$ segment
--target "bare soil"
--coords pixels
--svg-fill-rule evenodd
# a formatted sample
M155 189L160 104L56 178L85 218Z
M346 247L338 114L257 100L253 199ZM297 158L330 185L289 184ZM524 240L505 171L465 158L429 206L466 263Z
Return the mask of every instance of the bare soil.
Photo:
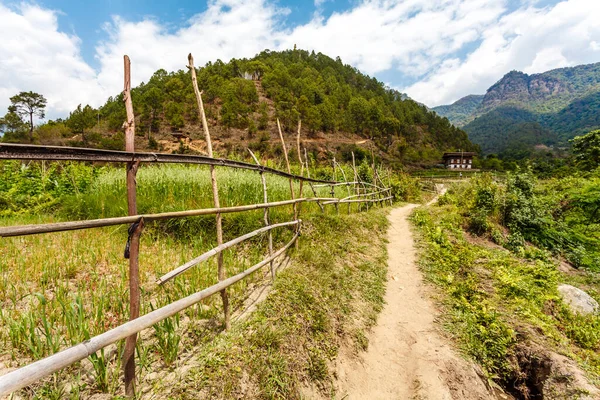
M388 234L388 283L385 297L386 305L379 317L379 321L370 334L368 351L358 356L350 349L342 350L336 364L338 394L340 399L480 399L510 398L503 394L494 392L488 388L479 371L478 367L462 358L452 347L450 343L441 333L436 322L438 311L430 299L429 291L416 264L416 256L413 238L407 218L415 204L392 210L389 217L391 225Z

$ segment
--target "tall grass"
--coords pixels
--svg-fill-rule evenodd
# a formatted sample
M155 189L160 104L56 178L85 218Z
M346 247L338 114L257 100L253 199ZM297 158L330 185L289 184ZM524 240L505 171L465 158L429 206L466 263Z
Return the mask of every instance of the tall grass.
M0 337L4 349L0 358L13 366L25 364L85 340L125 322L128 318L128 261L122 257L127 235L127 226L118 226L86 230L1 239L0 246ZM140 264L143 314L216 283L217 273L215 259L199 265L162 287L155 286L156 278L215 246L214 215L149 223L141 238ZM151 213L213 207L209 172L206 167L170 165L143 167L138 171L138 213ZM125 169L104 167L96 173L88 174L97 178L85 184L87 189L67 192L53 203L54 214L30 215L16 215L0 220L3 225L49 222L58 219L82 219L127 215ZM214 296L201 304L186 310L181 319L161 323L141 342L137 353L144 365L173 364L187 341L197 340L197 321L211 320L219 322L221 313L220 297ZM239 170L217 169L222 207L263 202L263 188L257 172ZM106 382L119 374L120 364L119 352L105 351L91 357L90 373L86 375L75 366L60 374L90 376L91 380L80 383L114 394L118 389L118 384ZM258 236L224 253L224 262L229 276L241 272L267 255L266 236ZM263 226L263 210L223 215L225 241ZM290 199L289 180L268 174L269 201ZM230 300L234 309L239 308L245 299L249 287L262 278L260 273L230 288ZM292 220L292 206L271 209L272 223ZM289 227L272 231L275 249L288 241L293 233ZM47 379L40 391L61 391L56 380ZM320 212L316 204L302 204L302 214ZM336 188L336 196L346 196L346 188ZM330 196L328 187L318 191L318 196ZM305 196L313 196L311 188L304 186ZM295 182L295 193L299 194L299 185ZM340 212L347 213L346 207L340 207ZM188 336L181 334L186 329Z

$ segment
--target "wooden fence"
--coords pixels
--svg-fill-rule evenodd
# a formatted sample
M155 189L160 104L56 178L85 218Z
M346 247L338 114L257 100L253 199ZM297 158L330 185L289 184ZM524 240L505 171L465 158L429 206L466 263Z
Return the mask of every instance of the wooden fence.
M86 358L105 347L126 338L123 356L123 365L126 396L135 395L135 371L134 352L138 333L171 316L219 292L223 301L225 328L229 329L229 313L227 288L265 266L270 264L272 280L276 274L273 261L296 243L301 231L300 204L315 201L324 212L324 205L333 205L339 211L339 204L347 203L350 211L350 203L383 205L387 201L392 202L391 189L383 183L373 164L374 183L360 182L355 166L353 182L328 181L311 178L306 158L306 176L292 174L280 126L277 120L288 172L262 166L251 151L255 164L213 157L211 141L202 103L201 93L197 87L193 59L190 54L188 61L208 148L208 156L179 155L135 152L133 146L135 123L130 95L129 58L125 56L124 100L127 113L127 120L124 125L126 136L126 152L90 149L7 144L0 144L0 159L62 161L67 160L126 164L128 209L129 216L88 220L5 227L0 227L0 237L22 236L126 224L130 224L128 246L125 256L129 259L130 321L97 336L16 370L0 376L0 396L4 396L34 383L43 378ZM140 305L140 290L138 264L139 248L139 239L145 224L151 221L189 217L202 215L215 215L217 223L217 246L159 278L157 283L162 285L196 265L214 256L218 257L218 283L142 316L139 315ZM210 169L214 204L213 208L151 214L137 214L136 199L136 173L141 163L176 163L208 165ZM219 207L218 184L214 170L215 166L257 171L260 175L263 191L263 203L228 207ZM222 256L223 251L262 233L268 234L268 257L244 271L227 278ZM224 243L222 237L221 214L264 209L264 227ZM265 173L281 176L289 179L291 200L269 202ZM271 230L284 227L294 227L294 236L286 245L277 250L273 250ZM294 209L293 221L270 224L269 213L270 208L292 205ZM336 198L334 188L342 185L348 187L348 197ZM317 197L316 187L331 187L331 197ZM305 169L300 146L300 123L297 138L297 149L302 173ZM303 183L310 186L315 197L303 197ZM300 183L298 197L294 192L293 180ZM339 168L344 176L343 169L334 161L333 169ZM354 187L354 194L349 190Z

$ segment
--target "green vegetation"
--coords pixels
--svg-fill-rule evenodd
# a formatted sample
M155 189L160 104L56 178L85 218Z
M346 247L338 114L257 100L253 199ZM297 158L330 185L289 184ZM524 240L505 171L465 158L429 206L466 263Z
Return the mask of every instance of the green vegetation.
M464 126L471 138L481 145L482 150L485 154L492 153L503 153L505 158L520 159L527 158L532 152L532 148L536 145L552 146L558 143L557 135L537 122L537 116L530 111L513 106L502 106L494 109Z
M503 158L522 159L531 156L535 145L544 145L558 147L565 146L567 142L575 136L600 127L599 111L600 103L600 63L553 70L540 74L529 75L516 71L511 71L489 89L481 100L476 96L468 96L450 105L433 108L439 115L447 117L454 124L464 128L473 142L480 145L484 153L505 153Z
M0 356L3 362L15 367L54 353L125 322L128 314L127 285L127 262L123 257L128 227L122 226L2 239L0 243L0 340L5 350ZM385 278L383 234L385 227L385 210L356 214L358 204L340 207L340 215L329 205L323 215L316 204L303 204L301 209L304 222L300 246L293 258L294 267L283 272L277 280L274 303L267 302L256 324L272 323L273 312L288 316L280 322L292 325L291 317L310 324L305 330L287 332L303 344L305 335L310 339L310 375L319 385L331 378L325 362L332 357L342 332L366 345L363 331L374 322ZM96 167L84 164L4 161L0 164L3 178L0 182L0 222L9 225L126 215L124 168ZM215 260L198 265L163 287L156 287L156 278L215 246L214 215L147 224L141 240L142 313L146 313L217 282ZM216 295L143 333L136 353L142 376L150 385L171 370L188 362L194 352L210 356L222 343L220 297ZM209 173L206 167L173 165L169 166L142 166L138 174L138 205L140 212L159 212L212 207ZM99 392L119 395L122 342L104 350L21 393L27 397L77 396ZM254 353L251 375L265 393L296 393L298 388L291 383L291 378L308 373L283 355L266 365L273 353ZM262 202L262 187L258 173L218 168L223 206ZM224 257L228 275L238 274L267 255L266 238L264 234L225 252ZM225 241L263 226L262 210L223 216ZM245 308L248 293L270 275L267 269L230 288L230 301L236 313ZM405 175L391 179L398 200L419 195L415 181ZM268 174L269 197L272 201L290 198L288 180ZM272 339L252 333L257 326L243 325L226 337L233 343L246 338L267 343ZM271 222L289 221L293 211L289 206L271 209ZM286 228L273 231L274 245L277 249L291 238L292 232ZM295 315L292 310L299 306L291 296L305 296L305 302ZM321 169L313 171L316 176L331 177L332 170ZM356 326L345 325L357 312L361 318ZM317 189L318 195L330 197L329 188ZM338 187L335 196L347 196L346 188ZM345 257L346 251L357 256L353 261ZM277 341L283 342L280 331L275 331ZM304 295L296 290L303 281ZM370 179L368 168L360 173ZM286 384L278 389L277 378ZM269 375L268 367L280 372ZM228 384L235 385L235 373ZM211 360L200 358L207 366Z
M172 393L175 397L184 399L209 398L236 398L247 397L271 399L300 399L303 385L314 386L328 397L334 395L333 373L330 369L330 363L336 356L341 343L340 338L351 341L358 348L367 348L366 331L375 324L378 312L382 309L386 275L386 255L384 239L387 225L384 211L377 210L369 213L336 216L332 215L309 217L298 253L293 256L293 265L280 273L269 296L245 322L203 347L197 359L199 365L191 369L185 378L173 387L168 379L157 385L156 393Z
M594 130L582 136L575 137L572 141L573 143L573 151L575 155L575 159L581 168L588 170L594 169L600 166L600 130Z
M29 135L27 139L33 142L33 132L34 128L33 117L44 118L47 101L43 95L31 91L29 92L22 92L10 98L11 104L8 109L8 113L0 121L1 130L5 135L4 140L11 141L24 141L27 128ZM22 120L26 117L26 123Z
M509 174L506 183L494 182L488 174L452 186L435 207L417 210L412 218L420 233L422 250L421 265L428 279L444 290L442 301L446 310L445 324L462 349L482 366L489 379L523 399L538 394L531 358L542 357L550 350L574 358L595 382L600 378L600 317L575 314L563 303L557 289L559 282L579 286L599 301L598 252L600 225L594 211L594 201L599 183L597 173L571 178L536 181L532 173ZM572 398L583 393L574 386L567 385L561 398ZM565 257L579 271L556 268ZM560 384L557 377L542 378L557 379L553 384Z
M204 94L205 107L209 124L216 129L217 137L226 141L235 131L245 132L244 140L252 139L257 133L259 138L276 132L275 119L279 119L285 131L294 133L300 118L308 135L324 134L326 138L333 137L338 133L350 134L371 140L388 159L404 162L425 162L438 161L442 152L455 149L476 150L476 146L470 143L465 133L426 108L350 66L319 53L299 50L276 52L266 50L250 59L233 59L227 63L220 61L210 62L197 71L198 83ZM147 147L156 147L155 137L170 139L170 133L179 130L187 131L194 139L200 137L198 113L189 73L183 70L172 72L157 70L148 81L132 89L132 97L138 135L147 138ZM122 93L109 99L98 111L89 106L78 106L67 119L54 121L48 124L61 124L61 129L52 130L43 125L38 128L41 132L29 140L44 143L53 139L71 145L111 148L122 146L122 137L118 136L125 118ZM20 141L4 127L5 141ZM65 139L62 129L63 125L67 127L76 138ZM53 133L57 135L52 138L47 137Z
M445 105L434 107L431 109L441 116L448 118L454 125L461 127L473 120L475 112L480 105L484 97L483 95L468 95L458 100L450 105Z

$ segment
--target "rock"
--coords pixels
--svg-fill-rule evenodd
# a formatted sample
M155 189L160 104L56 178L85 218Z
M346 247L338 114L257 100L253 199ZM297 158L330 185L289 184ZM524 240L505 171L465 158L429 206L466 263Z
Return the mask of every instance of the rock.
M570 307L573 312L583 314L588 314L597 313L600 306L599 306L598 302L582 290L570 285L563 284L558 286L558 289L562 296L565 303Z

